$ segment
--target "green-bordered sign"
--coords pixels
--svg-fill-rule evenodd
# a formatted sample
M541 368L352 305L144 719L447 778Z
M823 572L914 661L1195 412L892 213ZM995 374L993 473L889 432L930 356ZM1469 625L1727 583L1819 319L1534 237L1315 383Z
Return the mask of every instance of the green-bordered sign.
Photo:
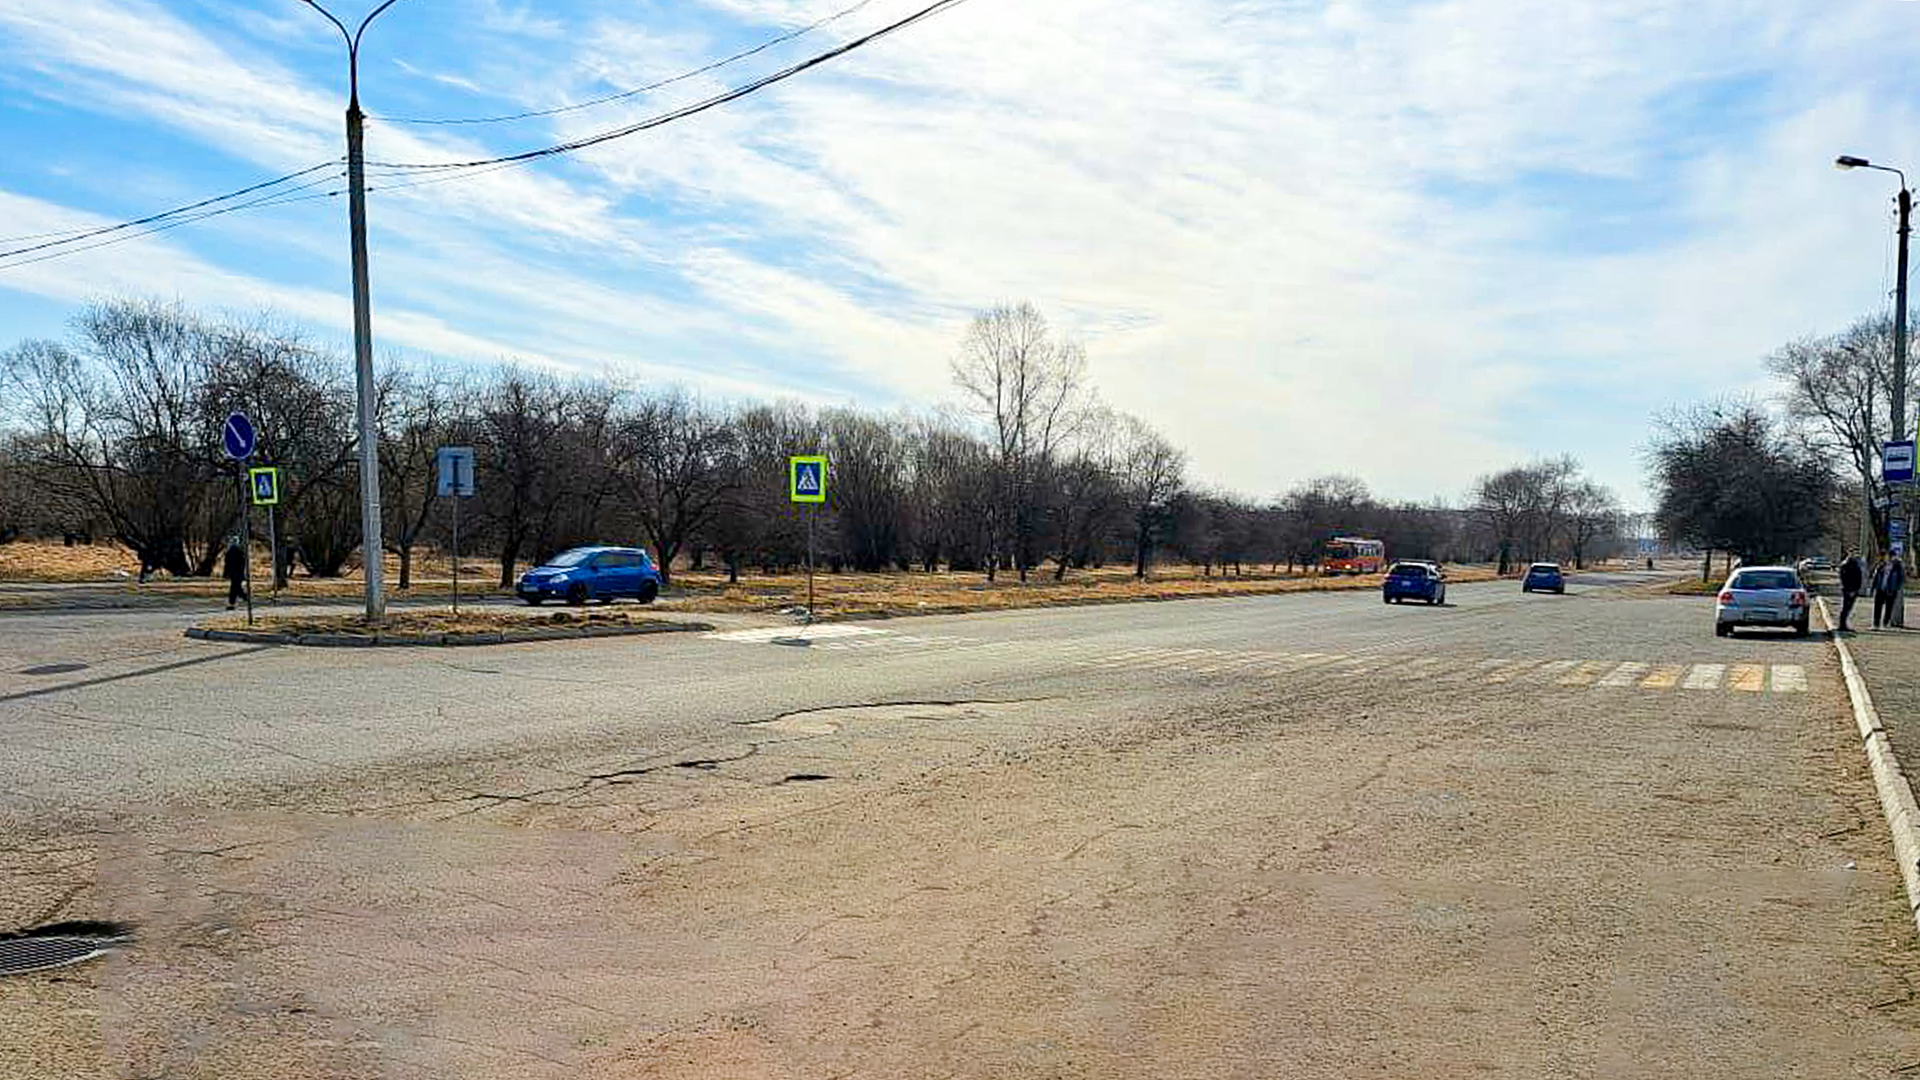
M255 467L248 471L252 505L263 506L277 505L280 499L279 470L275 467Z
M789 492L790 500L796 503L824 503L826 499L827 459L823 456L792 456L790 460Z

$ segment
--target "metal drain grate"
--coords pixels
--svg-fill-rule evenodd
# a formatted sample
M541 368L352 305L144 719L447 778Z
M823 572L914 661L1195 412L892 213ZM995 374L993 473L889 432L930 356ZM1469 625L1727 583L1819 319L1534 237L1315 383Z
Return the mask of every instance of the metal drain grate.
M63 924L0 937L0 976L22 974L70 965L99 957L116 948L131 944L133 937L128 928L114 924L90 924Z

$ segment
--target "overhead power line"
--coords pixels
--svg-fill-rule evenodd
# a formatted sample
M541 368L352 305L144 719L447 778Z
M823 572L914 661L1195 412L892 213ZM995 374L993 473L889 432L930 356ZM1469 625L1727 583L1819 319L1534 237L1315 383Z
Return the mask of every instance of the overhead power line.
M0 251L0 271L124 242L226 214L342 195L345 189L311 191L342 179L339 171L293 186L285 186L324 170L341 168L344 159L335 159L213 197L112 225L3 238L0 244L34 240L42 242ZM433 177L383 185L369 190L392 190L455 180L595 146L684 119L739 99L826 63L966 2L962 0L937 0L904 17L822 53L707 99L599 134L525 152L475 160L443 163L368 163L368 167L386 170L390 179L423 175ZM852 13L862 5L858 4L820 23Z
M391 170L440 171L473 169L487 166L512 164L565 154L609 142L695 115L742 98L833 60L963 3L968 0L937 0L911 14L832 49L712 97L630 124L594 135L528 151L495 157L443 163L410 163L368 162L369 165Z
M275 189L248 200L237 202L204 201L196 205L203 208L191 213L183 212L150 216L140 224L128 223L93 230L53 244L42 244L0 253L0 271L135 240L185 225L232 213L318 199L337 197L345 192L344 186L327 191L311 192L312 188L341 183L345 180L344 169L298 185ZM32 252L40 254L22 258Z
M83 227L72 230L8 238L0 243L10 243L45 237L63 237L0 252L0 261L48 249L64 247L97 237L139 228L163 222L281 186L323 170L340 167L342 159L336 159L219 195L157 213L107 226Z
M370 116L375 120L390 123L424 125L468 125L507 122L564 114L632 98L674 85L726 67L811 33L856 13L870 5L875 0L859 0L859 2L784 34L772 38L752 47L686 72L655 82L569 105L495 116L471 118L429 118Z

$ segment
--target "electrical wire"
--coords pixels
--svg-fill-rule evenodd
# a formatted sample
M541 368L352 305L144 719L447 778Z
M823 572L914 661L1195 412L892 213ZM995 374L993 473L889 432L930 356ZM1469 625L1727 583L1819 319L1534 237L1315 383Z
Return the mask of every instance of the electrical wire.
M962 4L968 0L937 0L904 17L807 59L701 101L595 135L519 153L460 162L434 163L367 162L367 168L386 171L389 176L442 174L431 178L371 187L370 191L399 189L461 179L606 143L698 114L742 98L831 61ZM338 196L345 190L296 194L341 179L340 171L284 190L272 190L325 169L339 169L341 158L172 209L107 226L12 238L1 243L55 236L65 237L0 252L0 271L128 241L230 213ZM264 192L256 199L235 203L238 198Z
M272 192L244 202L207 209L164 219L131 233L110 236L77 246L62 246L58 250L44 251L30 258L17 258L39 247L0 254L0 270L6 270L139 239L185 225L245 210L268 208L318 199L333 198L345 193L345 188L304 194L296 194L326 184L337 183L345 178L345 172L339 172L288 189ZM108 230L96 230L93 235L97 236Z
M342 159L333 159L301 170L179 207L112 225L97 227L87 227L36 236L8 238L0 243L7 243L47 236L65 236L66 239L49 240L29 246L0 252L0 260L47 249L60 247L99 236L156 223L279 186L322 170L338 167Z
M564 154L606 143L698 114L742 98L845 55L873 42L962 4L968 0L937 0L905 17L827 51L709 98L625 126L567 142L518 153L468 161L439 163L374 162L369 164L382 169L424 172L475 169L486 166L515 164Z
M469 125L508 122L564 114L631 98L671 86L729 66L768 50L797 39L857 13L875 1L860 0L854 4L787 33L769 39L755 46L670 78L574 104L496 116L469 118L431 118L370 116L375 120L388 123L423 125Z

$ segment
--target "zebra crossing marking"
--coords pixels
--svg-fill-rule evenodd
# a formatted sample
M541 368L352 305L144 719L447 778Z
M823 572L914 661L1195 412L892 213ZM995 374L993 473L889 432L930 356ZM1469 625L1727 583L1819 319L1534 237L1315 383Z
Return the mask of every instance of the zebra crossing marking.
M1660 663L1641 661L1403 655L1379 650L1357 654L1152 646L1120 647L1095 640L987 639L907 633L851 624L827 624L805 627L776 627L708 633L705 637L736 643L777 645L801 640L815 649L876 657L918 655L946 652L1043 658L1097 671L1148 671L1259 679L1303 673L1343 679L1373 676L1456 684L1556 686L1571 689L1612 689L1722 691L1733 693L1807 693L1809 686L1806 668L1796 664L1734 663Z

